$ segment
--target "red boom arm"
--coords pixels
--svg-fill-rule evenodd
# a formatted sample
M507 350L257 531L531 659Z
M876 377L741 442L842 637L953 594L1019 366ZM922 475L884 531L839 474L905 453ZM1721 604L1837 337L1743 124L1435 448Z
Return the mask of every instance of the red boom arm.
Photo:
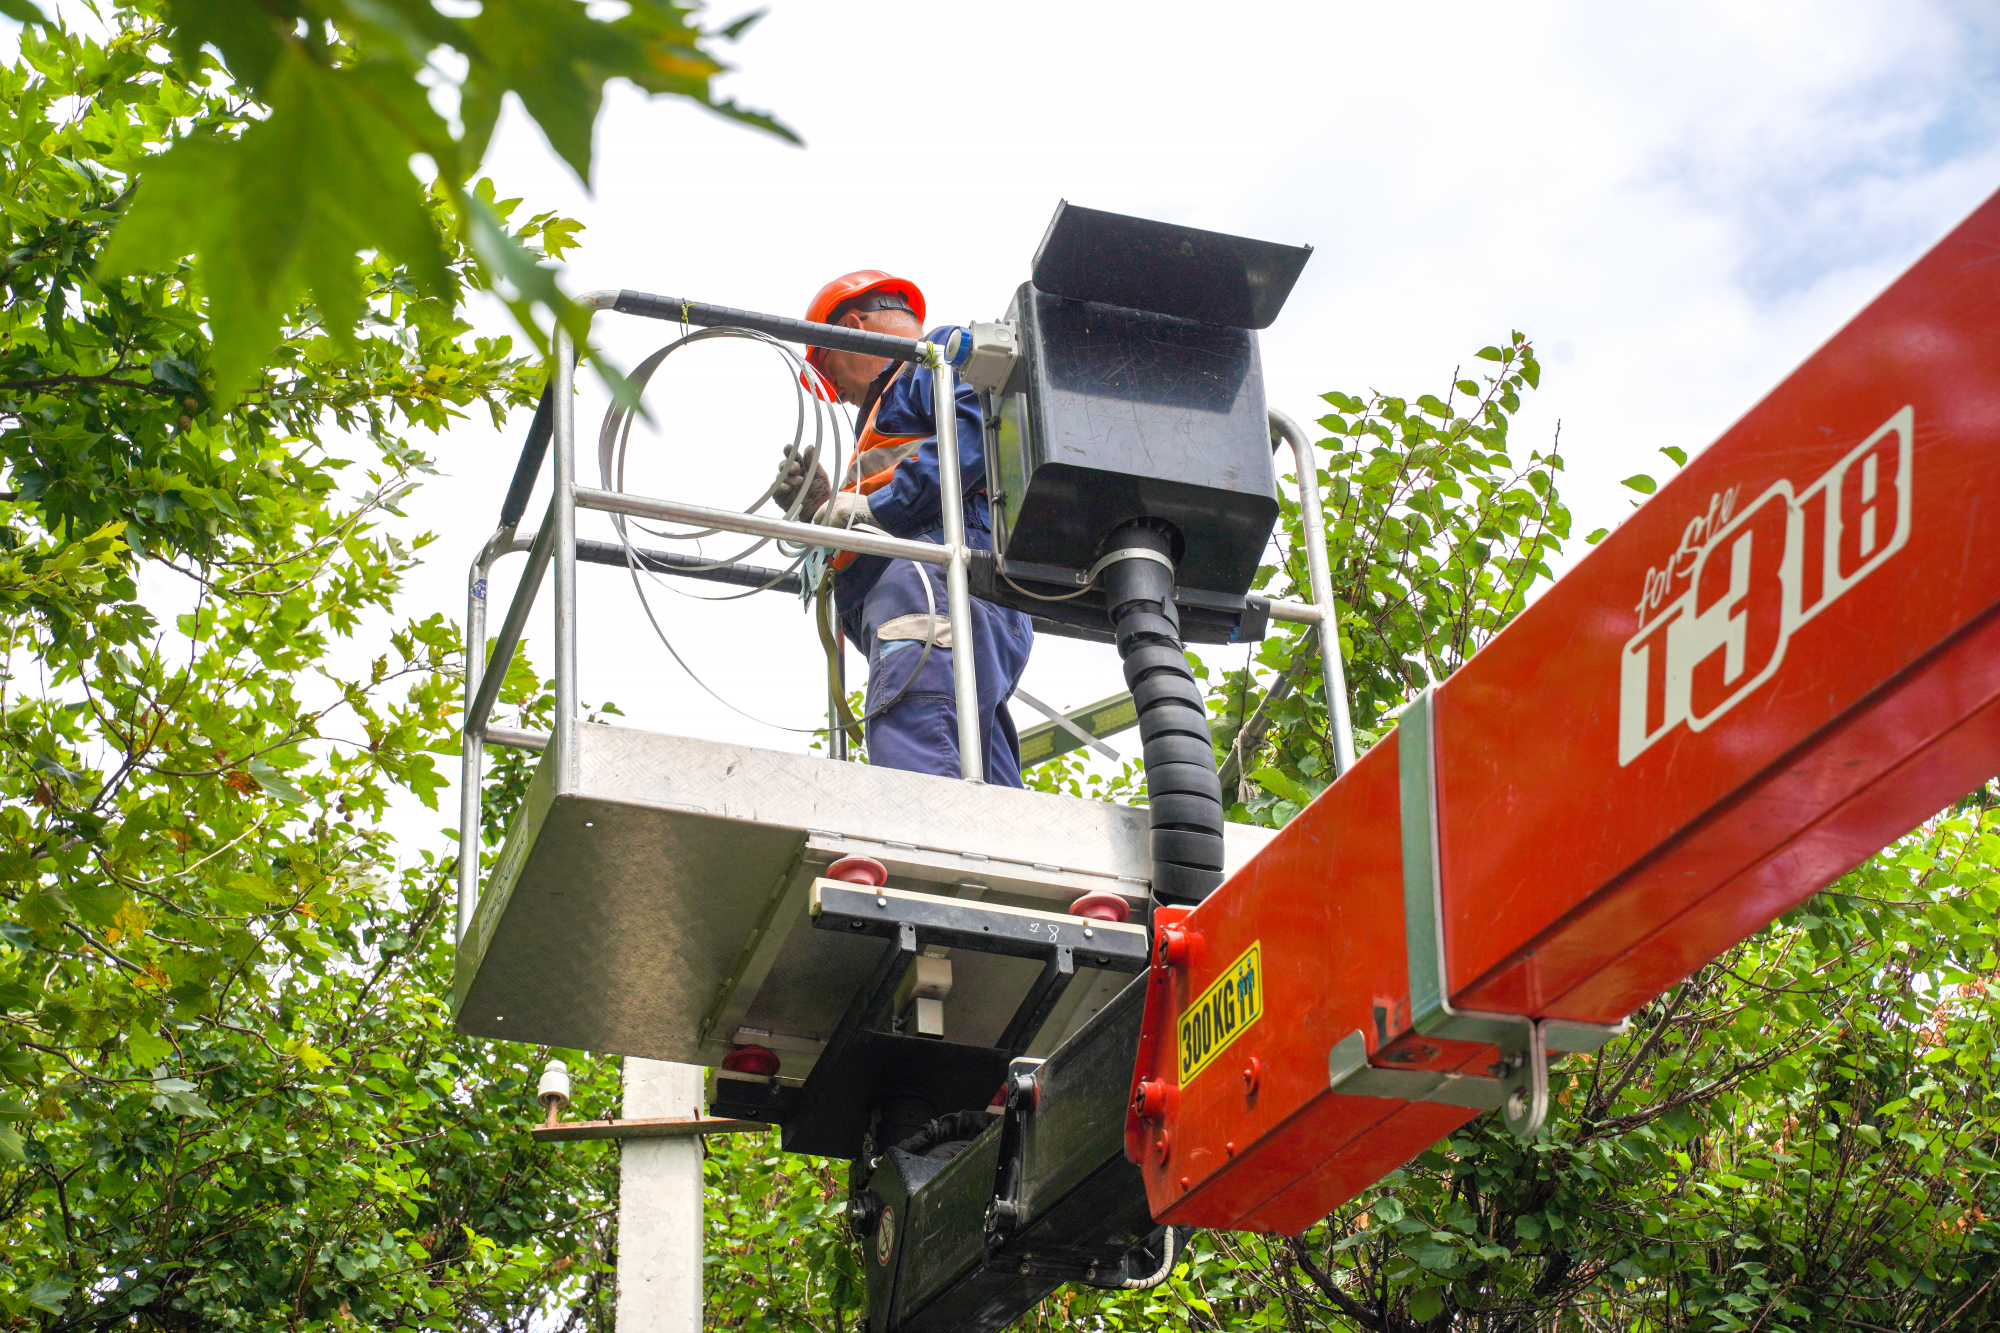
M1296 1233L1476 1114L1497 1105L1523 1126L1540 1118L1537 1048L1591 1049L1614 1023L2000 770L2000 208L1998 195L1975 213L1466 664L1200 908L1162 912L1127 1140L1160 1222Z

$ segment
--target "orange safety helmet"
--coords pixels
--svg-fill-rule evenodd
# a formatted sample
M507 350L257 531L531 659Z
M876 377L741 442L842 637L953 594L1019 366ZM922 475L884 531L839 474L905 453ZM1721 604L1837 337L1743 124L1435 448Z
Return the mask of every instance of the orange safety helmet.
M808 322L831 323L840 307L867 295L883 293L900 295L906 300L920 325L925 321L926 303L921 290L913 283L879 270L857 270L826 283L813 298L804 317ZM826 348L808 348L806 360L823 379ZM808 387L826 397L832 397L822 386L808 382Z

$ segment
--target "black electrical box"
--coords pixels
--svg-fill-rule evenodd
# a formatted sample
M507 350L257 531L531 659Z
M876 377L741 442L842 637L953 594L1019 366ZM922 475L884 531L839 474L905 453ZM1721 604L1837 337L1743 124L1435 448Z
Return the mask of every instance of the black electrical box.
M1062 205L1043 241L1030 282L1020 288L1006 317L1019 328L1020 365L987 416L999 553L1010 577L1046 588L1078 585L1115 531L1137 520L1172 529L1179 586L1238 597L1248 592L1279 511L1261 364L1254 330L1274 318L1309 251Z
M1127 307L1237 328L1266 329L1274 322L1312 251L1310 246L1292 247L1079 207L1062 201L1034 258L1033 286L1048 294Z

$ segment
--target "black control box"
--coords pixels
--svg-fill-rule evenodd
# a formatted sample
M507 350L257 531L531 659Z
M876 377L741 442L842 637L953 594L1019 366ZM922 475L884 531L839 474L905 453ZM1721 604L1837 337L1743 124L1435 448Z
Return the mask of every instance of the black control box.
M1279 246L1065 205L1060 206L1038 253L1032 280L1019 289L1006 317L1020 329L1020 362L1005 392L987 403L987 445L998 549L1006 569L1084 572L1103 554L1107 538L1134 520L1172 529L1179 586L1239 597L1248 591L1279 512L1262 371L1254 328L1274 319L1310 249Z

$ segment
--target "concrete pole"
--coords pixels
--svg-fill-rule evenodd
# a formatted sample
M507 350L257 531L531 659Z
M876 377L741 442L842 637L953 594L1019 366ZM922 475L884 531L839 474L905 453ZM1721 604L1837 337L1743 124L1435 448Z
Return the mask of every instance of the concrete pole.
M702 1333L703 1178L700 1139L622 1139L617 1258L616 1333ZM623 1118L686 1118L701 1114L705 1088L703 1067L628 1057L624 1062Z

